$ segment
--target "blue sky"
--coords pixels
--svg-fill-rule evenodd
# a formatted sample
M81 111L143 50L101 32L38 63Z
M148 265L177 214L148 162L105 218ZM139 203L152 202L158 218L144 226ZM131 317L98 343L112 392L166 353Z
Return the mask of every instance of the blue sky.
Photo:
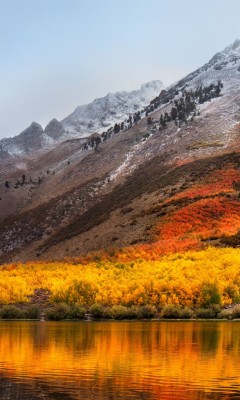
M1 82L0 101L0 137L14 136L24 129L34 120L45 126L49 120L55 117L60 120L69 114L79 105L87 103L110 92L121 90L132 90L140 87L142 83L158 78L168 85L179 79L208 61L214 54L233 42L236 38L240 38L240 0L153 0L149 2L141 0L0 0L0 78Z

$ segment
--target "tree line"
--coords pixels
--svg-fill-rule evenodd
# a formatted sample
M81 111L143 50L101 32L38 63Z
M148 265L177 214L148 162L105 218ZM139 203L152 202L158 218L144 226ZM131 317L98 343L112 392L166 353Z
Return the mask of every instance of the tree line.
M148 115L153 112L162 105L169 103L173 105L170 112L165 111L160 117L158 122L159 124L159 131L166 127L169 122L174 121L176 126L180 126L185 123L185 125L191 116L191 121L196 116L200 114L197 110L197 105L202 104L215 98L220 96L221 90L224 87L220 79L216 84L212 83L206 86L201 85L195 89L187 89L187 84L183 89L178 89L175 87L168 90L162 90L160 94L150 102L150 104L140 111L138 111L133 114L129 114L128 119L118 123L108 129L100 134L98 133L93 133L83 147L84 150L93 149L97 151L100 144L105 142L114 135L122 131L127 131L140 121L143 113L145 117L148 117L147 121L149 125L153 123L153 119Z

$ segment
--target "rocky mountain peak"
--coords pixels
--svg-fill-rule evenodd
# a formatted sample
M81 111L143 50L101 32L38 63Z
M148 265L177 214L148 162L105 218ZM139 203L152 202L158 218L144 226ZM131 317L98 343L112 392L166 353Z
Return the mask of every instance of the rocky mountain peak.
M164 87L163 83L159 80L155 80L142 85L140 89L129 92L124 91L113 93L109 93L104 97L95 99L92 103L77 107L74 112L64 119L62 123L66 131L73 135L77 135L79 137L89 136L93 132L101 132L111 127L116 123L120 123L127 119L129 115L144 108L153 98L157 96Z
M30 126L23 131L18 135L12 138L8 138L0 140L0 159L4 159L13 156L20 156L42 148L44 141L44 134L43 129L41 125L34 121L33 121Z
M162 81L160 80L153 80L151 81L141 85L141 91L144 92L152 91L159 92L163 89L164 85Z
M236 41L229 46L228 46L222 51L217 53L212 57L207 65L210 67L214 66L214 68L219 70L227 65L228 63L235 62L240 59L240 40L237 39Z
M114 125L127 119L129 115L141 110L155 97L160 93L164 86L161 81L155 80L142 85L140 89L129 92L124 91L113 93L109 93L104 97L95 99L94 101L86 105L78 106L73 113L60 122L55 117L49 122L44 131L41 125L33 121L29 127L13 138L4 139L0 141L0 159L4 159L12 156L28 154L31 150L41 150L48 149L65 140L71 138L80 138L89 137L92 133L97 132L101 133Z
M238 48L239 50L240 48L240 40L238 39L236 39L232 45L232 49L234 50Z
M35 136L40 134L43 133L43 129L41 125L38 123L34 121L33 121L30 126L20 133L19 136Z
M48 136L54 139L60 139L63 135L65 132L64 128L61 122L54 118L48 123L44 131Z

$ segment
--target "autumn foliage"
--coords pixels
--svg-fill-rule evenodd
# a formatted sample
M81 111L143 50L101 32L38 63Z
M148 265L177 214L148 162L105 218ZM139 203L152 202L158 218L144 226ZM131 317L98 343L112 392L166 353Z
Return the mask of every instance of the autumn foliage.
M123 305L129 307L134 306L153 305L160 309L169 304L192 307L208 307L214 304L222 305L240 302L240 249L210 247L214 244L219 245L221 238L236 234L240 229L240 205L238 189L240 177L240 171L230 166L224 170L215 171L185 190L178 193L158 206L168 210L156 223L150 232L152 243L139 244L119 249L107 249L81 257L60 262L38 262L10 264L2 266L0 272L0 304L27 302L36 289L42 288L50 291L52 302L64 302L70 305L77 304L89 307L96 303L105 306Z
M240 249L223 249L207 248L209 249L197 252L192 251L165 256L158 260L151 260L138 259L133 262L120 263L101 260L100 262L92 262L86 265L65 263L32 263L3 266L1 271L0 282L1 289L0 298L1 303L14 303L28 300L28 296L32 294L35 288L42 287L51 291L51 301L56 302L65 302L70 305L76 303L88 306L98 303L108 306L121 304L126 306L139 305L156 305L159 309L168 304L173 304L194 307L204 307L212 304L227 304L240 301L240 271L238 267L240 260Z

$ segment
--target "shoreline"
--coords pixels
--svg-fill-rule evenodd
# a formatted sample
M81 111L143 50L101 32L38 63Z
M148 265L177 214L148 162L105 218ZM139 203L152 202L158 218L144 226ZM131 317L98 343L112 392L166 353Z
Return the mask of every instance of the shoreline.
M164 318L142 319L94 319L90 320L82 319L70 319L50 320L30 319L22 318L16 319L12 319L8 318L10 319L0 319L0 323L3 322L51 322L49 323L56 322L134 322L132 323L139 322L205 322L203 321L210 322L223 322L221 321L230 322L240 322L240 318L229 319L225 318L201 318L183 319L177 318L179 319L169 318Z
M74 303L70 305L62 302L58 303L47 302L43 303L20 303L0 305L0 320L21 320L26 321L30 320L39 321L84 321L88 322L95 321L162 321L167 320L182 321L215 320L236 320L240 319L240 304L225 305L215 304L208 305L208 307L201 307L193 308L185 306L170 304L164 306L148 304L142 305L134 305L130 306L116 305L108 306L97 303L85 305Z

